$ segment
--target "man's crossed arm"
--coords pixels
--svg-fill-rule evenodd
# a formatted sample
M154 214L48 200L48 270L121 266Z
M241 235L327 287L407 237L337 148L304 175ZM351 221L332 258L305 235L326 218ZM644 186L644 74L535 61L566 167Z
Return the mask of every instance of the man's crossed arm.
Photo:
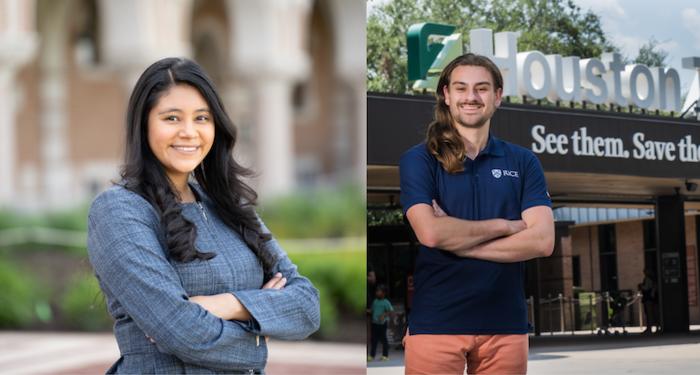
M435 202L432 206L420 203L410 207L407 213L407 218L418 238L419 242L426 246L453 252L460 256L505 263L522 261L551 255L554 245L554 228L552 210L547 206L537 206L529 208L522 212L522 220L493 219L478 221L463 220L447 216Z

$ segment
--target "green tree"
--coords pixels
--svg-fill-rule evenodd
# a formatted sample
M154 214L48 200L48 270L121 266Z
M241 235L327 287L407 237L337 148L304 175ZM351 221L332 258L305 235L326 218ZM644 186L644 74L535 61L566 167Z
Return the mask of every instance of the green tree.
M668 57L668 52L658 48L660 43L653 37L646 43L640 47L637 57L634 59L634 63L641 64L651 67L664 67L667 65L666 61Z
M602 29L600 18L590 11L584 12L570 0L503 0L499 1L477 0L390 0L373 8L368 15L367 26L367 79L369 91L403 93L409 91L409 83L406 76L406 31L410 25L422 22L430 22L454 25L463 36L466 51L469 44L469 30L476 28L489 28L495 32L506 31L521 31L518 41L518 50L537 50L547 54L557 53L566 56L597 57L604 52L619 50L610 43Z

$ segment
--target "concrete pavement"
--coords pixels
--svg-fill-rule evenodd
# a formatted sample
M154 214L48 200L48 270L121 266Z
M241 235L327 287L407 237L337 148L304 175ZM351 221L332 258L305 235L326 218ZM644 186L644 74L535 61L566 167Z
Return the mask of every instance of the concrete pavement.
M90 374L103 373L120 355L112 333L85 333L0 331L0 374ZM312 341L288 342L269 340L270 355L266 372L271 375L298 374L320 375L325 374L365 374L366 362L365 345L356 344L329 343Z
M700 373L700 331L692 331L688 334L646 335L635 333L624 336L597 336L585 335L571 336L563 335L531 337L528 365L528 374L533 375L588 374L602 375L625 374L670 374L687 375ZM404 375L403 351L394 349L390 353L390 361L374 361L368 363L367 375Z
M528 374L585 374L608 375L624 373L629 374L653 374L668 373L684 375L700 373L700 331L692 331L688 334L676 335L650 335L632 334L625 336L562 335L531 337ZM0 331L0 374L90 374L103 373L119 356L112 334L24 332ZM390 360L385 362L375 361L367 363L365 346L361 344L324 343L311 341L285 342L270 340L270 357L266 371L270 375L299 374L319 375L324 374L364 374L366 365L368 375L403 375L403 350L390 351Z

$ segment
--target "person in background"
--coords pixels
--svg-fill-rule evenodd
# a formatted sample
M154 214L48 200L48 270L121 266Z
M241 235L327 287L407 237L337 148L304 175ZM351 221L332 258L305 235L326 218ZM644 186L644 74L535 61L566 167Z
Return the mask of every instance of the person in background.
M381 360L384 361L389 360L388 355L389 347L387 335L388 319L393 313L394 309L390 302L386 297L386 286L382 285L378 285L376 289L375 296L371 306L372 326L372 336L370 352L368 356L368 361L372 361L375 356L378 343L381 341L382 345L382 355Z
M648 334L652 333L652 327L656 326L656 332L660 332L660 327L658 326L657 311L657 292L656 281L654 280L653 273L650 269L646 268L644 270L644 278L640 284L637 285L642 294L642 301L644 308L644 312L646 324L646 328L643 332L644 334Z
M366 305L368 310L370 310L372 302L374 298L376 286L376 274L372 266L368 265L367 277L366 290L367 291L366 296Z
M371 307L374 297L376 289L376 274L372 265L368 263L367 266L366 298L366 316L365 320L366 324L366 346L369 353L370 346L371 348L372 332Z

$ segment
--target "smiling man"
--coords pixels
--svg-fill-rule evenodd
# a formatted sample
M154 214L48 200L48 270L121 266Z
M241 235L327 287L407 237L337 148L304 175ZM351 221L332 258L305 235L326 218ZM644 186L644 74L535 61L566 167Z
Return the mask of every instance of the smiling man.
M414 300L405 342L406 374L463 374L466 366L467 373L522 374L527 371L528 339L527 307L524 292L525 260L551 255L553 249L554 231L551 203L540 163L531 151L498 139L490 134L490 120L502 100L503 79L496 65L486 57L467 53L452 61L442 72L436 90L437 102L434 121L429 125L426 141L409 149L400 160L401 204L421 246L416 262Z

